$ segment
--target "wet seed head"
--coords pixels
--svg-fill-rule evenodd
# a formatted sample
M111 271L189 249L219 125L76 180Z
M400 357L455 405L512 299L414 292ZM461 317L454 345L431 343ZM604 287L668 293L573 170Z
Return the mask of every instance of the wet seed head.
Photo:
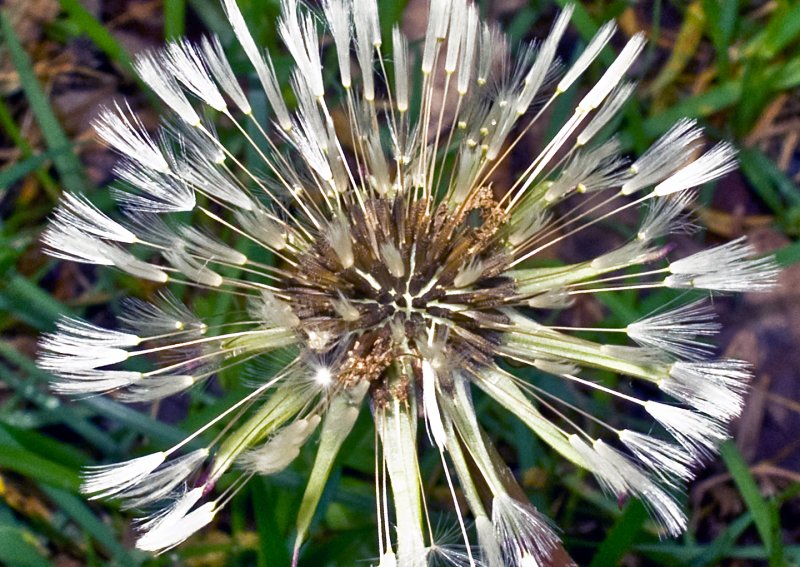
M338 240L347 239L348 253L344 261L331 240L322 240L299 256L297 264L291 271L283 295L303 327L331 338L322 348L313 340L306 341L306 348L316 351L334 348L345 351L345 362L335 378L343 384L351 384L354 379L379 383L383 372L397 355L420 360L433 342L442 343L445 357L457 357L469 365L480 366L493 358L498 335L484 326L486 319L502 322L507 320L500 310L505 300L513 296L515 287L512 279L500 275L505 269L506 243L500 238L505 215L487 191L482 191L479 198L459 212L452 212L445 203L432 210L426 201L409 202L401 196L373 198L347 213L346 233L338 236ZM469 270L469 285L457 285L458 278Z

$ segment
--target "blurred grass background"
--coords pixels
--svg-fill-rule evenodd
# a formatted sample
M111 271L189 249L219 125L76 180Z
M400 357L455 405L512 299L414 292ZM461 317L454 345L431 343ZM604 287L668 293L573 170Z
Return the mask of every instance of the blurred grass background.
M120 297L153 295L152 285L104 271L58 263L42 256L37 239L62 189L86 194L103 209L111 210L108 192L114 156L95 142L88 123L100 105L127 99L149 127L156 126L158 103L132 74L132 54L186 33L192 38L212 30L230 47L234 40L214 0L6 0L2 3L0 61L0 438L0 564L14 566L131 565L288 565L292 525L312 452L304 453L290 470L270 479L254 479L211 528L176 550L154 559L132 550L130 516L111 505L86 502L77 490L82 465L111 462L167 447L239 397L245 389L236 373L222 372L213 387L152 407L127 407L107 397L65 401L48 393L47 376L33 365L38 333L52 329L58 315L73 313L110 326ZM489 404L481 409L485 425L538 507L553 518L580 565L800 565L800 353L800 276L793 266L800 258L800 16L797 1L652 0L639 4L610 0L583 0L577 5L573 28L561 56L572 59L604 20L616 18L625 37L643 28L650 44L634 73L641 82L637 96L627 105L618 128L625 148L638 153L682 116L698 117L713 139L734 139L740 150L740 171L702 192L697 221L704 231L692 241L720 242L747 232L762 251L774 250L787 269L780 289L766 297L719 300L718 307L727 327L722 339L725 352L754 362L758 377L735 437L691 487L686 502L692 525L683 538L659 541L641 503L614 503L603 496L587 477L547 452L522 425ZM374 554L371 424L364 414L336 466L317 517L313 538L302 556L302 565L353 565ZM519 40L545 34L557 6L545 1L483 0L481 9ZM648 313L667 299L659 294L621 293L583 307L591 320L617 326ZM280 54L274 23L279 7L278 0L242 0L241 5L259 41ZM398 21L410 29L426 14L423 0L378 0L386 29ZM434 505L448 506L437 459L423 460ZM194 307L202 317L229 312L229 296L194 296ZM618 411L609 398L593 397L592 410L603 416ZM235 70L252 82L242 54L230 48ZM253 161L235 137L220 129L228 145ZM275 60L282 76L288 76L288 58L281 54ZM254 89L257 111L267 120L267 107ZM568 106L557 106L550 124L559 124ZM588 75L597 78L600 65Z

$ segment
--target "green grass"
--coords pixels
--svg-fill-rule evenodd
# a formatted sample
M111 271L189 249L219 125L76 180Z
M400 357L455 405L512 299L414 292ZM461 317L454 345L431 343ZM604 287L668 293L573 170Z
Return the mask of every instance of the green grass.
M269 480L256 480L233 501L226 524L203 540L197 539L161 558L148 558L121 542L131 516L109 505L89 503L78 493L81 466L105 463L168 446L237 399L242 388L223 376L229 390L219 396L206 392L192 393L188 415L170 424L104 397L67 402L47 390L47 376L29 358L36 335L52 329L58 315L86 313L88 307L115 303L123 293L144 296L149 289L127 279L101 275L81 297L57 298L51 279L55 262L33 260L36 240L61 190L91 194L105 191L92 186L79 156L77 142L66 132L30 58L4 13L0 13L3 53L19 80L20 91L0 100L0 126L4 148L15 149L18 157L0 170L0 202L26 182L38 188L36 197L5 210L0 226L0 416L0 563L14 567L56 566L60 557L70 557L85 565L160 565L211 562L222 553L225 566L287 564L295 510L314 452L302 455L298 467ZM622 507L602 495L583 475L568 468L541 447L519 423L477 399L490 434L516 456L521 470L543 475L531 497L546 509L553 504L557 523L566 535L566 547L594 567L613 565L629 554L650 565L712 566L737 560L767 563L772 567L800 563L800 546L782 540L781 507L800 491L797 485L771 497L763 495L745 460L732 442L722 446L722 463L744 508L715 538L701 541L691 532L682 538L659 541L642 505L633 501ZM639 150L685 115L707 122L714 137L743 141L776 98L800 85L800 6L787 0L775 2L775 11L761 18L740 1L704 0L692 4L692 18L685 18L678 30L709 48L711 80L697 93L682 86L691 79L684 60L659 77L658 93L629 104L620 138L625 148ZM370 421L363 415L334 465L330 483L312 523L324 533L324 540L308 547L304 556L308 565L352 565L352 557L368 554L374 541L370 451L372 437ZM741 147L740 165L755 198L774 218L774 228L793 240L800 232L800 190L762 149ZM106 58L129 88L142 90L133 75L131 56L106 22L100 21L78 0L61 0L62 14L44 32L52 41L85 38L98 56ZM227 45L234 45L217 4L203 0L164 0L164 38L181 37L189 21L199 20ZM668 298L655 293L645 298L632 293L600 296L610 324L637 319ZM606 18L620 16L628 3L598 1L577 4L573 26L584 43ZM249 21L271 22L277 12L278 1L242 0ZM506 22L516 35L526 33L546 3L533 2ZM404 0L380 1L385 33L403 14ZM197 301L203 315L230 311L229 297L222 294ZM800 243L793 241L776 254L782 266L800 262ZM575 534L580 523L588 521L603 527L604 538L585 540ZM42 143L32 144L23 133L22 123L28 115L42 132ZM260 26L258 40L275 49L279 44L273 25ZM590 400L601 416L616 411L607 398ZM681 10L681 3L654 2L657 9ZM246 72L243 55L234 51L234 68ZM601 57L606 64L614 57L610 48ZM654 21L652 33L664 35Z

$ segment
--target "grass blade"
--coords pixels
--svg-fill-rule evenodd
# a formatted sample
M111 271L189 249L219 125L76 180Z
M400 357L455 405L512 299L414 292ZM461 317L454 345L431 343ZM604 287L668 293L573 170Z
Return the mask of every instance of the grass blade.
M113 35L77 0L61 0L60 4L80 30L90 38L94 44L112 60L122 67L130 75L135 76L131 57Z
M186 0L164 0L164 34L166 39L176 39L184 35L186 8Z
M733 442L728 441L720 447L720 454L753 517L758 532L769 553L769 567L777 567L785 565L777 515L777 511L774 506L763 498L755 481L749 470L748 466L738 449Z
M62 185L69 191L79 193L83 192L87 184L81 162L72 150L71 144L54 113L44 92L33 70L30 59L21 44L8 18L5 13L0 12L0 28L12 62L19 76L21 85L31 109L41 129L42 135L50 149L60 153L54 160L54 164L59 174Z
M618 564L624 555L631 547L647 518L647 511L639 500L632 500L628 504L609 532L607 536L600 546L589 567L607 567Z

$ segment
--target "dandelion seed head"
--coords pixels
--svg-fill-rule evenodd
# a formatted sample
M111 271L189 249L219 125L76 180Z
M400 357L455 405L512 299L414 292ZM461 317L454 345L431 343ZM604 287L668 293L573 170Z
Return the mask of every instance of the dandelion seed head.
M145 506L156 511L139 524L138 548L157 553L170 549L210 523L252 474L277 475L307 450L317 451L297 516L295 554L298 558L335 459L362 411L370 411L375 428L377 547L380 566L418 567L434 562L494 567L542 565L560 544L546 517L523 499L483 428L471 397L476 390L521 420L542 442L576 466L590 470L613 498L640 497L665 534L678 534L686 516L671 494L726 436L725 424L741 411L749 375L745 362L715 359L707 342L719 329L709 309L699 302L671 305L619 329L555 326L543 311L566 309L582 294L641 288L760 291L774 287L779 270L771 258L757 258L743 239L670 262L662 239L687 228L694 188L731 171L735 151L723 142L692 161L703 135L693 121L681 121L631 164L616 140L600 136L634 91L626 76L644 45L644 35L635 34L537 156L517 151L525 133L575 84L612 38L616 27L605 24L572 65L562 65L556 57L573 9L565 8L541 43L516 47L467 0L432 1L424 40L416 47L396 27L384 43L375 1L326 0L316 15L294 0L283 0L277 28L293 64L285 84L279 83L271 58L256 42L235 0L223 0L223 10L266 96L275 122L260 122L218 39L180 40L137 58L136 69L172 112L157 134L149 134L130 109L105 110L96 123L97 133L123 156L115 170L123 184L112 192L123 212L119 220L81 196L65 195L42 239L48 253L61 259L114 268L127 274L215 298L225 311L206 318L165 291L154 301L126 300L117 332L69 317L41 339L38 366L52 373L54 391L75 395L108 395L127 403L149 403L184 392L223 371L250 371L252 390L172 447L144 457L88 470L82 490L93 498L118 498L126 508ZM553 247L587 227L643 203L649 208L628 241L581 262L556 266L539 262ZM427 443L440 457L463 545L443 546L433 537L418 452ZM605 422L584 404L595 391L613 397L620 405L653 416L654 431L634 431L618 421ZM204 117L220 112L253 158L245 164ZM570 385L576 399L564 400L535 379L510 370L522 365ZM518 152L530 160L510 184L492 184L495 169ZM625 390L604 380L610 371L649 388ZM585 331L616 334L632 344L610 344L586 338ZM590 438L584 426L599 423L606 437ZM226 474L235 478L224 491L217 484ZM288 89L297 105L290 109L282 95ZM338 61L338 70L323 69L322 61ZM639 393L659 390L672 401Z

